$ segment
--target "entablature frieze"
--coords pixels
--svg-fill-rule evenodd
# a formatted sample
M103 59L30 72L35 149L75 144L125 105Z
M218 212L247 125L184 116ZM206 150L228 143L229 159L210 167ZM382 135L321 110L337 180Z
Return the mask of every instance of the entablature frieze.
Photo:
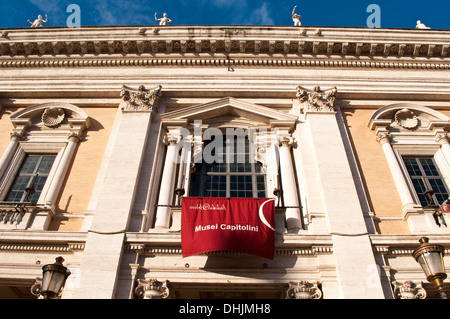
M420 235L376 235L374 234L370 236L374 252L374 253L390 257L401 257L406 256L412 258L412 254L415 249L420 246L419 239L424 236ZM431 242L438 243L444 246L446 255L450 253L450 240L448 235L442 234L435 235L427 234L426 237L429 237Z
M156 231L152 233L127 233L126 239L124 245L125 251L134 252L143 255L182 255L181 240L181 236L179 232L164 232ZM289 235L277 235L275 243L275 256L310 256L327 255L333 253L333 245L331 236L325 235ZM219 251L202 254L210 256L235 255L245 255L242 253L227 251Z
M29 252L58 253L73 253L77 251L83 251L85 247L87 233L81 232L48 232L25 230L2 230L0 236L0 251L19 252Z

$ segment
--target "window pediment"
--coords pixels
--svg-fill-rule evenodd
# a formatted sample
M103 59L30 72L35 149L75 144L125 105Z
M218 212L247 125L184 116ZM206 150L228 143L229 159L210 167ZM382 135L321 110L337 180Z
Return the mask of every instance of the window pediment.
M400 103L386 106L381 108L374 113L368 125L373 130L382 128L391 132L409 132L414 131L416 132L433 130L437 127L439 127L446 131L450 130L450 119L441 113L429 108L407 103Z
M160 116L163 123L183 122L187 124L199 120L207 124L220 124L224 125L227 122L244 125L243 124L258 126L265 125L270 127L287 126L292 129L295 125L297 120L296 116L278 111L270 108L229 97L226 97L221 99L206 103L166 113Z

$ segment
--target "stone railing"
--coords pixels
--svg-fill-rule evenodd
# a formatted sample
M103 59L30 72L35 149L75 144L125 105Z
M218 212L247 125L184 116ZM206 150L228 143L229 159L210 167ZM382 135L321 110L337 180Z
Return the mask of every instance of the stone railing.
M53 214L49 208L41 207L31 203L17 202L0 202L0 229L30 229L43 230L47 229L50 220Z

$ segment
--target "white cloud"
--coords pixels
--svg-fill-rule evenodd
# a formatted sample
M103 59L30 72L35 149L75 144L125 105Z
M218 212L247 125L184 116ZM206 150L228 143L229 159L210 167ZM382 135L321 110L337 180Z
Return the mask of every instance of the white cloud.
M255 25L274 25L274 21L272 17L271 16L271 12L266 2L264 3L263 3L261 7L254 10L250 13L248 24Z
M144 24L148 24L154 21L154 13L150 12L149 11L148 1L137 0L133 1L109 0L98 0L90 2L95 4L94 6L95 10L92 14L96 15L95 19L99 24L106 25L123 25Z

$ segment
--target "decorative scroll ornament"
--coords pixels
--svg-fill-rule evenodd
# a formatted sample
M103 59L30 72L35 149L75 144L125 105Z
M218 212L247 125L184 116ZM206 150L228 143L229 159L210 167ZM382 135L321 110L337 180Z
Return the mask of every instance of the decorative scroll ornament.
M411 281L405 281L404 283L400 283L396 281L394 283L393 281L394 289L394 294L396 299L425 299L427 295L426 291L422 286L421 284L416 284Z
M122 100L125 101L125 105L122 109L126 111L144 111L157 112L157 105L162 94L161 91L162 86L160 85L152 89L148 90L142 85L137 89L139 90L134 90L128 87L124 86L122 87L121 96Z
M334 104L337 97L337 88L335 87L331 89L325 90L321 90L319 86L317 86L312 90L308 90L299 86L297 88L297 97L302 105L302 112L335 112Z
M163 282L159 282L159 281L155 279L151 279L147 280L138 279L138 285L135 290L136 296L141 299L165 299L169 297L170 292L168 286L168 281Z
M42 299L41 293L42 289L42 279L41 277L37 277L35 282L31 287L30 291L32 294L40 299Z
M318 299L322 298L322 291L319 289L317 284L313 284L307 281L301 281L297 283L289 282L289 287L286 292L286 299Z
M416 129L419 125L419 120L415 114L410 110L406 108L405 108L396 112L394 118L396 123L400 126L407 129L411 130Z
M54 107L50 107L52 108L47 108L43 113L41 117L41 119L45 126L49 127L53 127L59 125L64 120L65 116L64 110L62 108Z

